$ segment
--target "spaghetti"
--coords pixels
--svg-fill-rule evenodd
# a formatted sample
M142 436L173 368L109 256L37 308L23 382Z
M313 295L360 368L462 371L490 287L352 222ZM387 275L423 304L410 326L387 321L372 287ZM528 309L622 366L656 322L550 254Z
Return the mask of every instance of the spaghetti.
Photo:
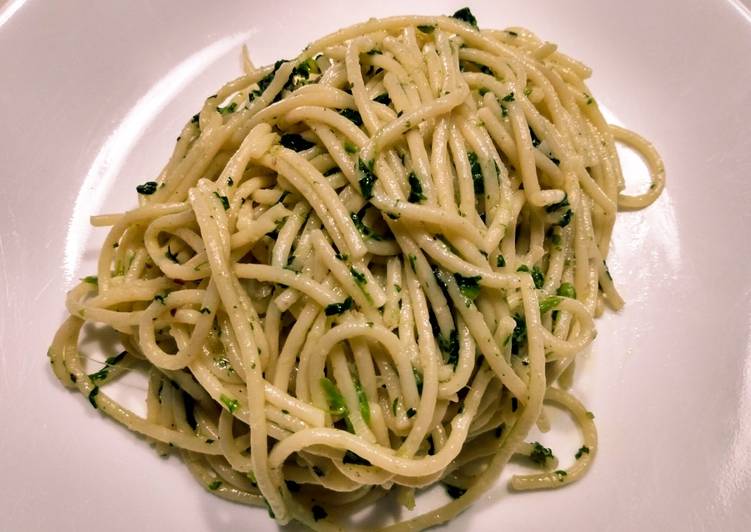
M456 500L437 510L391 526L394 530L421 529L452 519L490 486L513 454L527 455L537 471L511 479L514 489L554 488L575 481L585 473L598 449L592 415L557 382L569 375L576 357L595 337L593 318L607 305L617 310L622 304L605 264L617 208L641 208L654 201L664 186L664 167L651 145L633 133L607 125L584 82L591 71L523 28L481 31L467 8L451 17L416 16L375 19L339 31L309 45L296 59L257 69L245 54L245 74L223 86L183 128L172 156L156 180L138 186L140 206L125 213L93 217L94 225L111 227L98 260L98 276L86 278L67 294L69 317L59 329L49 353L54 372L64 385L78 389L96 409L153 441L161 453L175 447L199 482L216 495L245 504L266 505L279 524L295 520L318 530L335 530L346 516L393 491L404 506L413 507L415 491L442 481ZM583 445L564 470L548 448L524 440L535 425L546 431L545 401L569 410L581 430ZM85 322L105 324L120 334L125 350L88 375L77 344ZM148 373L147 417L140 417L107 395L104 387L134 368ZM615 141L628 142L646 158L653 184L644 195L626 197Z

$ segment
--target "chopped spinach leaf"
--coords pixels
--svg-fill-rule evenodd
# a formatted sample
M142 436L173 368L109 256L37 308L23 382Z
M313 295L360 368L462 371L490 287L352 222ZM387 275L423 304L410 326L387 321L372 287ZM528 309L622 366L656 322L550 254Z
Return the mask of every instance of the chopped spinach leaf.
M217 107L217 112L218 112L223 115L228 114L234 113L237 108L237 103L235 102L231 102L230 104L224 107Z
M480 276L465 277L455 272L454 278L463 296L471 300L473 300L480 294L480 288L479 281L482 280Z
M127 355L127 351L123 351L115 356L106 359L104 367L98 371L89 375L89 379L93 381L101 380L105 380L107 378L110 368L116 365Z
M484 180L480 163L477 154L473 152L469 152L468 157L470 165L474 189L475 194L480 194L484 193Z
M280 140L280 144L286 148L293 150L297 152L301 151L306 150L315 146L315 143L308 141L298 134L291 133L287 133L282 135Z
M455 12L451 17L465 22L476 29L479 29L476 17L472 13L469 7L465 7Z
M545 211L549 213L569 206L568 197L567 199L567 194L564 194L564 198L559 202L545 206Z
M352 308L353 304L353 301L351 297L347 297L342 303L336 303L330 304L325 307L325 315L328 316L339 315Z
M99 388L98 386L94 386L90 392L88 396L88 399L92 406L96 409L98 409L98 405L96 399L97 396L99 392Z
M312 512L313 517L316 522L322 519L325 519L328 515L325 509L319 505L313 505L311 510Z
M360 177L359 182L362 195L366 199L370 199L373 195L373 188L377 177L373 171L373 166L374 162L372 160L367 163L360 158L358 161L358 169L360 173Z
M415 172L410 172L408 176L408 182L410 186L410 192L407 200L411 203L422 203L426 198L423 192L422 185L420 181Z
M354 123L354 124L358 126L362 126L363 122L361 116L359 112L355 110L347 108L339 110L339 114L343 116Z
M557 290L557 295L570 298L576 299L576 291L574 286L570 283L564 281Z
M557 307L560 303L562 299L560 296L549 296L541 301L539 304L540 309L540 313L542 314L551 310Z
M221 403L226 407L229 412L233 414L239 407L239 401L223 394L220 397Z
M344 455L342 461L344 464L348 464L368 466L373 465L368 460L349 450L347 450Z
M445 483L445 488L448 495L453 499L457 499L461 497L465 494L467 490L465 489L454 486Z
M544 466L547 460L553 458L554 456L551 449L544 446L538 442L533 442L533 448L529 456L532 461L540 465Z
M459 346L458 333L456 329L453 329L449 335L448 340L441 335L437 335L437 341L442 352L448 355L446 362L456 367L459 357Z
M556 225L560 226L561 227L566 227L570 222L574 215L573 211L571 209L567 209L565 213L564 213L559 221Z
M218 192L214 191L214 195L219 199L223 206L224 210L228 210L230 206L228 197L227 196L221 195Z
M374 100L375 101L384 105L389 105L391 102L391 100L388 94L389 93L384 93L375 97Z
M137 193L143 195L152 195L157 189L157 183L154 181L148 181L136 187Z

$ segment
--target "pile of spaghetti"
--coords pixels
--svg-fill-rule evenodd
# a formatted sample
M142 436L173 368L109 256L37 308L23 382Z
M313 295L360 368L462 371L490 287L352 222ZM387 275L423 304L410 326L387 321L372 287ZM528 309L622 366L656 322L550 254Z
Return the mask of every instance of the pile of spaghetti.
M375 19L339 31L309 45L297 58L256 69L245 54L245 74L221 87L183 128L171 157L158 178L138 186L140 206L125 213L93 217L95 226L112 226L99 255L97 275L83 279L67 296L68 317L49 350L54 372L65 386L77 388L96 409L152 440L162 453L176 448L198 481L219 497L267 507L280 524L294 519L318 530L336 529L346 517L392 491L404 507L413 508L415 491L441 481L455 499L444 507L394 526L403 529L423 528L451 519L491 486L513 454L527 455L531 472L511 479L515 490L559 487L584 475L598 449L592 415L564 388L575 358L594 338L593 316L622 304L605 263L617 210L649 205L665 184L661 161L651 145L631 132L607 124L584 83L590 70L524 29L481 30L466 8L451 17L416 16ZM557 457L538 442L525 442L531 428L549 429L542 403L550 402L569 411L581 430L582 445L575 457ZM124 350L90 375L78 345L84 323L104 324L120 334ZM623 196L624 183L614 143L618 139L642 152L653 183L642 196ZM148 372L147 417L137 416L107 394L107 386L127 371Z

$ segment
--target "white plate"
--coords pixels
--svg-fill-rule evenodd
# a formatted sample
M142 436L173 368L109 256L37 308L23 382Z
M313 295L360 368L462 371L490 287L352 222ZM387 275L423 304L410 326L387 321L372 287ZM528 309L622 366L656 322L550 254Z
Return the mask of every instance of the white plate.
M501 486L451 525L450 529L492 530L501 523L510 530L658 530L749 529L751 493L751 239L748 234L751 223L751 15L739 2L508 1L471 3L482 26L525 25L593 67L592 91L619 121L652 139L664 155L668 176L668 190L650 210L624 214L618 221L611 269L627 301L626 308L597 322L600 334L575 387L596 415L602 445L593 470L582 482L558 491L509 495ZM264 511L222 502L193 482L177 458L159 459L146 443L102 417L79 396L64 391L52 378L45 354L55 328L64 315L63 296L74 280L89 271L102 233L87 229L89 213L122 209L135 203L134 186L156 175L182 125L212 91L240 71L239 46L246 42L259 65L292 56L316 36L368 17L413 12L450 13L460 6L453 2L368 2L307 2L304 8L281 2L208 3L199 1L129 2L26 2L6 1L0 13L0 180L0 297L0 427L0 530L43 530L276 530Z

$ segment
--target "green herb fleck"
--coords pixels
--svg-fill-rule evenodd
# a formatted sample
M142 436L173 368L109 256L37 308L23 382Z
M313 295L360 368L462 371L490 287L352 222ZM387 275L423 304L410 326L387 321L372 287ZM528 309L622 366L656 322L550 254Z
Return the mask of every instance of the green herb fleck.
M413 408L409 408L406 413L407 417L410 418L414 417L416 414L416 410Z
M535 286L538 290L542 288L544 284L544 275L540 269L536 266L534 266L531 273Z
M315 146L315 143L305 140L301 135L297 134L288 133L281 136L280 143L283 147L293 150L297 152L301 151L306 150Z
M581 458L584 454L588 454L590 453L590 449L586 446L581 446L577 452L576 451L575 457L577 460Z
M347 450L344 455L342 461L344 464L348 464L368 466L373 465L368 460L349 450Z
M144 195L150 195L154 193L157 189L157 183L153 181L148 181L136 187L137 193Z
M344 144L344 148L347 153L352 154L357 153L358 149L356 145L349 141L345 141Z
M473 301L480 293L480 287L479 282L482 278L479 276L465 277L455 272L454 278L463 296Z
M522 315L515 314L513 318L515 322L515 326L510 337L512 345L512 353L517 354L521 347L526 340L527 334L526 323Z
M563 215L559 221L556 225L560 226L561 227L566 227L570 222L574 215L573 211L569 208Z
M476 17L472 13L469 7L465 7L455 12L451 17L465 22L476 29L479 29Z
M354 224L362 236L367 239L371 239L377 241L382 241L383 237L379 234L374 231L369 227L365 225L359 213L352 213L350 216Z
M388 105L392 102L387 92L379 95L374 98L374 101L380 103L384 105Z
M228 210L230 206L227 196L221 195L218 192L214 191L214 195L220 200L224 209L224 210Z
M564 194L564 197L560 202L548 205L545 207L545 211L549 213L560 209L569 206L569 203L567 198L567 194Z
M415 368L413 368L413 374L415 379L416 385L418 392L418 394L422 395L423 383L423 377L421 373Z
M239 407L239 401L223 394L219 397L221 402L227 409L233 415Z
M410 192L407 200L411 203L422 203L426 198L423 192L422 186L420 180L414 172L410 172L408 176L408 182L410 186Z
M570 283L564 281L557 290L557 295L569 298L576 299L576 291L574 286Z
M92 406L96 409L98 409L98 405L96 399L97 396L99 392L99 390L98 386L94 386L90 392L88 396L88 399Z
M218 489L222 485L222 481L219 480L215 480L208 484L208 488L209 490L214 491Z
M328 316L339 315L352 308L353 304L353 301L351 297L347 297L343 302L330 304L325 307L325 315Z
M230 104L224 107L219 107L217 108L217 112L218 112L222 115L234 113L237 108L237 103L235 102L231 102Z
M408 254L408 258L412 271L416 273L416 263L417 259L415 255L410 254L409 256Z
M480 164L478 158L477 154L473 152L469 152L468 155L469 162L470 164L475 194L480 194L484 193L484 180Z
M483 96L489 92L489 89L488 89L484 87L480 87L478 90L479 95L482 96Z
M504 256L502 255L498 255L496 262L497 267L504 267L506 266L506 262Z
M127 351L123 351L115 356L106 359L104 367L98 371L89 375L89 379L93 381L102 380L106 380L110 368L116 365L127 355Z
M357 126L362 126L363 122L361 116L359 112L355 110L347 108L339 110L339 114L351 121Z
M313 505L311 511L312 509L312 513L314 520L316 522L322 519L325 519L328 515L324 508L319 505Z
M326 377L322 377L319 382L326 396L327 401L329 405L329 412L334 415L340 416L344 416L348 415L349 411L343 396L335 384L331 380Z
M92 275L82 278L81 280L86 283L94 285L98 285L98 277L96 276L90 276Z
M511 102L515 101L515 95L513 91L511 92L502 98L502 101L505 102Z
M165 256L170 260L173 262L178 263L178 259L177 254L172 253L171 250L170 246L168 245L167 251L165 252Z
M370 411L369 404L367 396L364 391L361 384L359 382L355 382L355 388L358 400L360 412L363 419L366 423L370 423Z
M562 299L561 297L557 296L551 296L542 300L539 305L540 309L540 313L542 314L551 310L558 306Z
M563 470L556 470L554 473L560 482L563 482L565 477L567 476L567 472Z
M529 126L529 131L531 139L531 141L534 147L540 146L541 142L541 141L537 136L534 130L530 127Z
M547 460L554 458L554 456L551 449L544 446L538 442L533 442L533 449L529 456L532 461L540 465L544 466Z
M355 268L354 267L350 267L350 272L352 275L354 279L356 284L361 287L366 284L367 284L367 280L364 274Z
M457 499L461 497L465 494L467 490L454 486L445 483L445 488L448 495L453 499Z
M442 352L448 355L446 362L456 367L459 357L459 348L458 333L456 329L453 329L449 335L448 340L441 335L438 334L437 341Z
M366 199L370 199L373 195L373 188L377 177L373 172L373 166L374 162L372 160L367 163L360 158L358 161L358 167L360 174L359 182L362 195Z
M273 70L258 82L258 89L254 90L249 93L249 101L252 102L256 98L262 95L274 79L275 75L278 70L287 60L279 60L275 62Z
M433 33L435 29L435 25L419 25L418 24L417 29L423 33L429 34Z

